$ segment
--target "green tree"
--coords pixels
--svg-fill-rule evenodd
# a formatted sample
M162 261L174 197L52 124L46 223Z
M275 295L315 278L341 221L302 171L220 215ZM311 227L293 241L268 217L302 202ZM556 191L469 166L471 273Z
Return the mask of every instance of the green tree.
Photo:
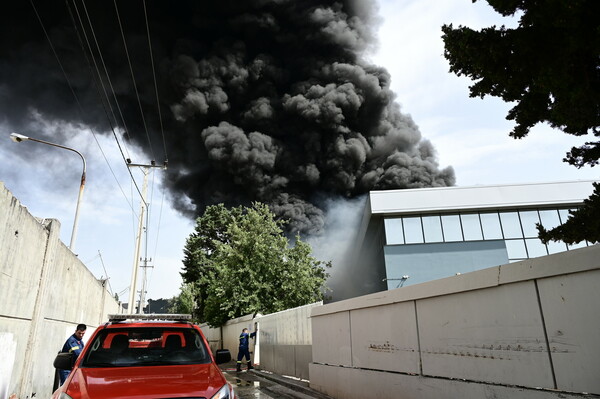
M252 207L239 207L228 209L221 205L208 207L205 212L197 221L195 232L191 234L186 243L183 278L186 283L194 283L198 288L195 295L199 320L218 327L230 319L247 314L270 313L306 304L323 299L326 279L328 275L325 270L330 264L319 261L311 256L311 247L297 236L291 246L282 229L285 222L277 220L266 204L253 203Z
M600 12L600 2L595 0L543 1L525 0L486 0L502 16L519 15L519 26L513 29L493 26L478 31L462 26L455 29L451 24L442 27L445 50L444 55L449 62L451 72L469 77L476 82L470 86L470 97L496 96L516 105L508 111L507 119L515 121L515 126L509 135L515 138L524 138L531 128L542 121L568 134L579 136L589 135L600 136ZM544 241L561 239L568 243L580 242L585 239L592 242L598 241L598 224L593 222L600 218L600 202L591 198L562 226L548 231L540 226L540 236ZM588 165L593 167L598 164L600 156L600 141L590 141L579 147L573 147L563 160L579 168ZM600 186L594 185L594 197L600 195Z
M187 314L196 315L195 295L197 295L197 289L194 283L185 283L181 285L179 295L172 298L169 302L170 302L169 313L182 314Z

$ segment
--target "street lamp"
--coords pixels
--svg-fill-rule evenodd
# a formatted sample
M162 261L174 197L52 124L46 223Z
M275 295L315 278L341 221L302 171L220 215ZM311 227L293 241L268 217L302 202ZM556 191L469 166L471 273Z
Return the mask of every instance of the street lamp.
M76 153L80 156L83 162L83 170L77 203L74 222L73 227L69 249L74 253L74 248L77 231L77 226L78 222L80 205L83 194L86 176L86 163L85 159L82 154L78 151L72 148L57 144L38 139L33 138L23 135L16 133L11 133L10 136L11 140L18 143L19 142L26 141L28 140L45 144L56 147L65 149Z

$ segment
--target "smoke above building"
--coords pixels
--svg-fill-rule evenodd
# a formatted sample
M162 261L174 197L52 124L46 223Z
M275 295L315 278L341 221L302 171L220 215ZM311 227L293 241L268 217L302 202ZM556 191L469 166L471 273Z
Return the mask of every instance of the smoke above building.
M4 123L24 132L35 117L90 126L102 132L110 132L111 127L126 132L125 137L144 148L149 157L159 163L168 160L165 182L174 205L185 214L198 215L210 204L238 205L258 201L266 203L279 215L289 220L289 231L312 235L323 232L327 199L355 198L371 190L426 187L454 185L455 177L451 167L440 169L432 143L424 139L410 116L402 113L390 86L390 75L384 68L369 63L364 55L376 42L377 9L375 0L334 1L318 0L289 0L149 1L119 0L115 2L74 0L33 2L10 2L0 18L0 106ZM147 12L155 73L153 73L143 7ZM51 48L38 16L52 42Z

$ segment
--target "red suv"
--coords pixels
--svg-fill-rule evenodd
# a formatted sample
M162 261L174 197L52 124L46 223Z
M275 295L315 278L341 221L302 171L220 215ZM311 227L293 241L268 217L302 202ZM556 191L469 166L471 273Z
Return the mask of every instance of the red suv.
M212 355L206 340L199 327L189 322L190 315L151 315L110 315L108 323L97 328L80 355L75 362L71 353L60 353L55 360L54 366L59 369L72 370L64 384L54 392L52 399L141 398L178 398L235 399L234 392L217 365L232 360L228 350L217 350L216 358Z

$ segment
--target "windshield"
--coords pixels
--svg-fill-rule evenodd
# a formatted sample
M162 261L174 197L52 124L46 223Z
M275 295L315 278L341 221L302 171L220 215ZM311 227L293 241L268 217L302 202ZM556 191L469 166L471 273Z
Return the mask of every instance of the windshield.
M203 364L210 363L211 359L208 351L200 334L194 328L171 328L167 326L161 327L106 329L99 332L89 346L81 367L120 367L141 366Z

